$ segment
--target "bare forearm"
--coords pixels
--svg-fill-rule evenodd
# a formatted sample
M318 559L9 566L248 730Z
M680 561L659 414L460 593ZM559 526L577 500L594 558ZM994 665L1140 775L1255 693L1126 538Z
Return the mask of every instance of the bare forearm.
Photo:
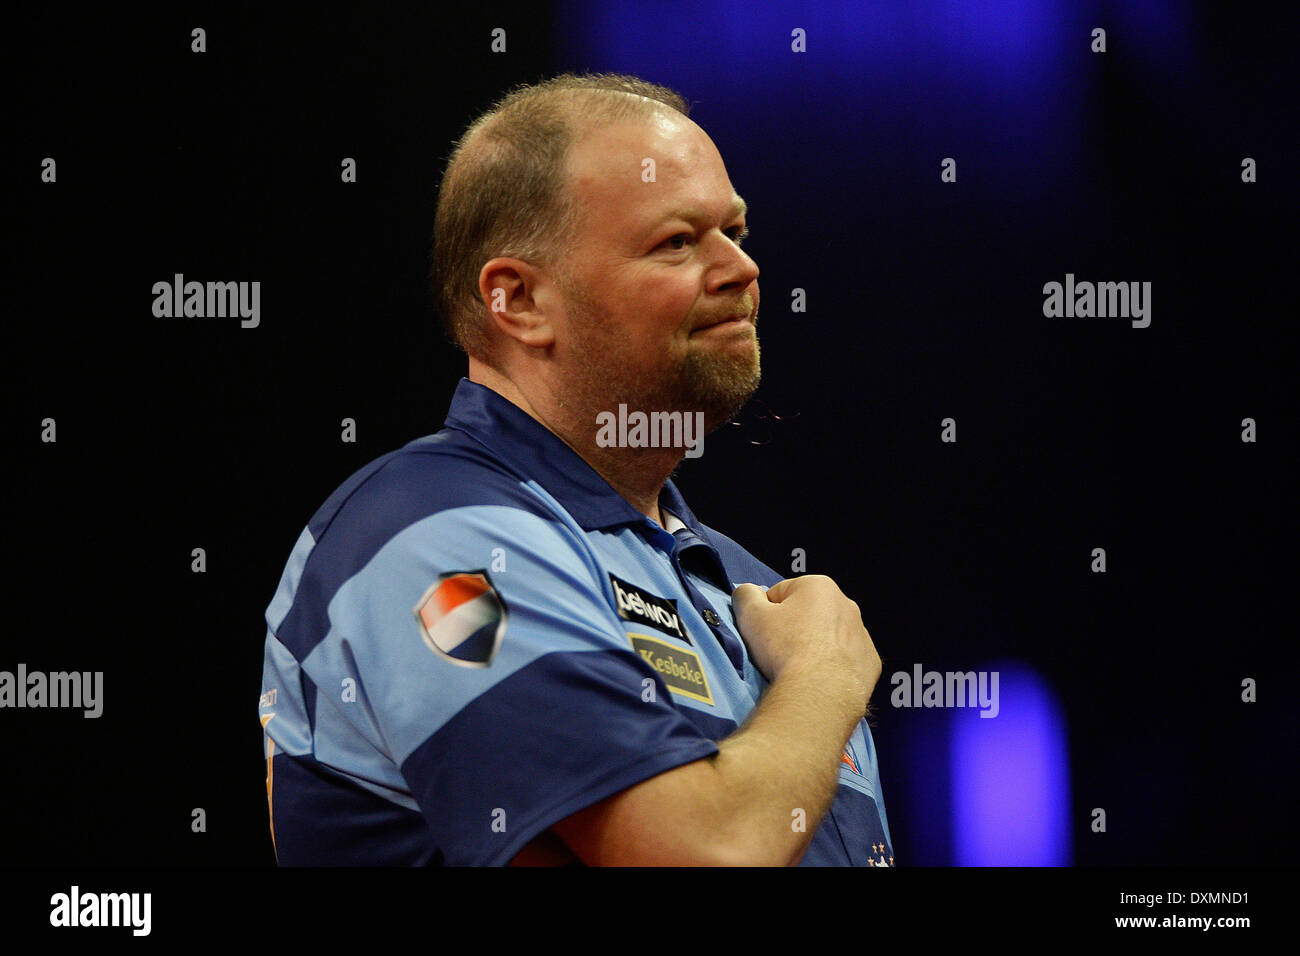
M838 786L838 769L844 745L864 711L865 688L850 676L823 669L791 667L769 686L744 727L720 743L720 752L710 760L722 800L709 802L717 817L714 824L722 844L742 863L792 865L801 859L824 815L828 812Z

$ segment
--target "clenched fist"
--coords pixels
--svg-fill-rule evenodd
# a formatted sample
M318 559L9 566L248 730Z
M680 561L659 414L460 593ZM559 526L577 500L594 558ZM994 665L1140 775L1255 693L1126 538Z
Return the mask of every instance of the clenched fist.
M741 584L732 594L735 618L755 666L772 683L788 668L805 669L825 676L828 682L848 681L850 693L860 694L863 713L882 671L882 663L856 603L845 596L832 579L824 575L807 575L780 581L765 592L754 584Z

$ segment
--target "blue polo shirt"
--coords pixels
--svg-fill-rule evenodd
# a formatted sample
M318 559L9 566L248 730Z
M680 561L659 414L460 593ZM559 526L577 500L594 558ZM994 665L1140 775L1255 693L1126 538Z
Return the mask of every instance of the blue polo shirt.
M748 717L767 684L750 660L732 614L730 594L742 581L769 587L783 577L695 517L670 479L661 494L667 529L640 514L576 453L535 419L486 386L460 379L443 429L377 459L356 472L333 493L301 532L269 606L259 715L263 726L272 837L281 865L504 865L545 829L585 807L671 768L711 755ZM801 865L893 865L893 854L871 732L863 720L844 747L834 805L818 827Z

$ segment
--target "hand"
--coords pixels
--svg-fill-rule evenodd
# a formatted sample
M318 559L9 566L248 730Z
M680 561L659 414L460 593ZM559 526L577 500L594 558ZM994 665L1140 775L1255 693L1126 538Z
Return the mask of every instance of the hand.
M882 671L882 663L856 603L845 596L832 579L824 575L807 575L780 581L765 592L754 584L741 584L732 595L735 618L757 669L772 683L789 667L812 670L829 680L849 679L854 693L861 694L863 713Z

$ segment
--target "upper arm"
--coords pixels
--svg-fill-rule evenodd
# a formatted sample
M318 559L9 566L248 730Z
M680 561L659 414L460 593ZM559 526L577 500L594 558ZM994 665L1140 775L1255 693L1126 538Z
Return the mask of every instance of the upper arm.
M552 828L586 865L611 866L655 866L740 865L746 862L736 857L731 844L720 825L727 813L719 802L721 793L712 758L703 758L668 770L606 798L556 823Z

